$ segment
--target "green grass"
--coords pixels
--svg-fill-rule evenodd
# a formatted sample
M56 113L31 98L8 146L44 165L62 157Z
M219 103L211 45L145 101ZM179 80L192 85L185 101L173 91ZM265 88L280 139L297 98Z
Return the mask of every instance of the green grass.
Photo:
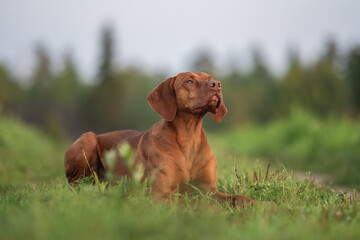
M10 185L0 185L0 231L2 239L159 239L270 239L357 239L360 235L360 218L358 212L360 205L358 201L353 201L345 195L336 194L329 190L313 186L308 182L297 182L282 171L274 174L265 181L243 183L224 178L219 185L221 189L227 189L228 193L244 194L258 199L275 201L278 206L260 205L232 209L225 205L221 206L215 203L206 195L200 193L187 196L175 196L172 203L166 204L156 203L148 194L149 190L141 186L135 187L127 182L115 186L111 186L105 189L97 186L83 184L73 190L65 184L55 183L26 185L21 187L14 187ZM245 182L245 176L241 180Z
M343 184L358 187L360 183L360 120L354 121L346 119L340 119L332 118L321 120L311 115L297 111L288 119L276 121L264 126L251 125L214 135L209 135L210 143L218 155L224 155L224 153L236 154L246 158L252 159L257 158L267 161L279 162L288 168L325 174L333 175L335 184Z
M63 144L57 144L31 128L13 120L0 119L0 174L0 239L155 239L359 239L360 233L359 199L355 200L355 191L351 197L344 194L339 194L325 187L315 186L308 180L300 181L293 178L291 173L282 167L273 167L267 172L266 166L249 158L245 161L243 157L233 154L219 154L218 158L219 190L231 194L239 194L263 201L274 201L276 205L260 205L240 207L233 209L226 205L220 205L213 201L209 195L196 191L188 195L175 194L170 203L165 204L154 201L151 196L149 188L132 180L123 180L116 185L99 184L89 185L89 178L82 181L78 187L72 188L65 183L62 161L64 150ZM221 145L216 145L216 151L220 153Z
M66 149L64 143L58 143L47 137L32 127L22 124L19 120L0 117L0 182L16 184L16 183L49 181L56 179L64 179L65 175L63 169L63 158L65 150Z

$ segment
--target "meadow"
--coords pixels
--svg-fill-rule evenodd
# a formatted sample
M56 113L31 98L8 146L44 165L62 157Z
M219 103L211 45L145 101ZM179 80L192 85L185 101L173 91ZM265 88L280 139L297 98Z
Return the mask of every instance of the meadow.
M63 155L69 142L56 142L32 127L26 125L17 120L0 117L0 239L73 239L77 238L96 239L264 239L359 239L360 233L359 202L356 191L350 188L347 194L336 192L327 186L314 185L309 179L299 180L293 177L292 171L314 171L334 175L334 183L348 183L351 187L359 183L356 171L359 167L359 123L336 119L320 120L310 115L299 113L286 120L277 121L262 127L251 125L230 131L209 134L209 141L215 152L218 161L219 189L229 194L239 194L263 201L274 201L276 205L260 205L232 208L227 205L221 205L213 201L210 196L195 189L194 193L186 195L175 194L170 203L164 204L156 202L151 196L151 189L135 180L122 180L117 184L99 183L91 184L91 179L84 179L75 189L67 185L63 170Z
M220 157L223 154L234 154L239 156L243 159L249 158L262 160L266 162L270 161L278 166L284 165L287 168L330 175L334 184L342 184L354 187L359 187L360 179L360 120L351 120L346 118L332 117L322 119L318 118L313 115L300 110L294 110L288 118L280 120L273 121L265 125L257 125L249 124L243 127L220 132L213 135L209 135L213 148Z

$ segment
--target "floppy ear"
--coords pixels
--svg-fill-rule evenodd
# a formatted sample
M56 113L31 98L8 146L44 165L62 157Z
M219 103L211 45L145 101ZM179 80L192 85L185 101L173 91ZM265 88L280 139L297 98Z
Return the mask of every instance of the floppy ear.
M177 109L175 94L173 88L174 81L174 77L170 77L172 78L169 78L163 82L158 86L148 95L147 99L150 105L154 111L158 113L161 117L168 121L172 121L175 117Z
M222 100L220 105L218 109L217 110L216 114L211 113L211 116L213 120L217 123L221 122L225 115L226 115L227 111L227 109L224 104L223 100Z

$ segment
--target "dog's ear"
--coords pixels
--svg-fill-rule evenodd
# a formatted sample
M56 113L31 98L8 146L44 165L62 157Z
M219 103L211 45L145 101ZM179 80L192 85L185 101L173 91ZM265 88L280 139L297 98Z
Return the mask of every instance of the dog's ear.
M173 89L174 79L176 78L173 77L169 78L163 82L158 86L148 95L147 99L150 105L154 111L158 113L161 117L168 121L172 121L175 117L177 109L175 94Z
M224 104L223 100L221 100L221 103L215 114L211 113L211 116L213 120L217 123L221 122L225 115L226 115L227 111L227 109Z

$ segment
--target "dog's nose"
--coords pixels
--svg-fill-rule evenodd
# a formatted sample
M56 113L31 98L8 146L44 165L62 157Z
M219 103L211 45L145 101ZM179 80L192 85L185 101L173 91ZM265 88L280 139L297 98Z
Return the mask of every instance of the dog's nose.
M221 85L220 81L214 80L210 80L207 85L208 88L212 90L219 90L221 89Z

